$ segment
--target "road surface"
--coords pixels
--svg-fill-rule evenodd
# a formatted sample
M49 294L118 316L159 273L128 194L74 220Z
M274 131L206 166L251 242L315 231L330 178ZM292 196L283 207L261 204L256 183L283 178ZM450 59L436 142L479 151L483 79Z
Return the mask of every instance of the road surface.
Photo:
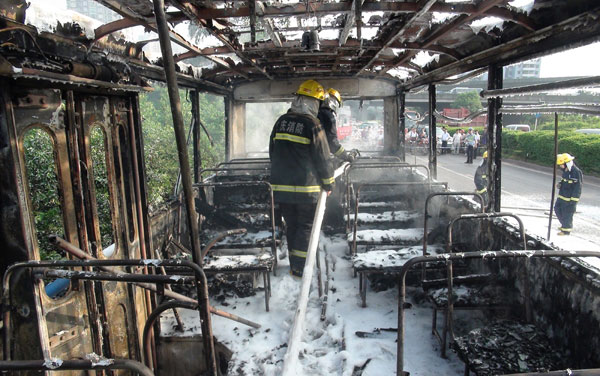
M546 239L548 232L548 213L551 207L552 179L552 172L551 168L513 160L508 160L502 162L502 173L501 178L502 188L501 207L502 211L511 212L520 216L525 223L526 231ZM581 199L574 217L574 230L570 236L557 236L558 229L560 225L555 216L552 221L550 241L561 248L569 250L600 250L600 179L585 175L584 171L584 181ZM466 159L464 155L446 155L438 155L437 181L447 182L452 190L471 191L475 189L473 181L475 171L481 160L480 156L472 164L465 164ZM407 162L427 165L427 156L417 156L407 155ZM558 181L563 172L557 169Z

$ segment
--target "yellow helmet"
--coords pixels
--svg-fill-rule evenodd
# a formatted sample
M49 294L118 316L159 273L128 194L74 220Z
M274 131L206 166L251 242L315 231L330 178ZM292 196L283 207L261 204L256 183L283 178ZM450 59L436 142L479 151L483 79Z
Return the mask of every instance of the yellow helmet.
M328 88L330 89L327 89L327 93L331 96L333 96L338 102L340 107L342 107L342 99L340 93L336 90L332 88Z
M487 158L488 154L488 153L489 152L485 151L482 156L483 158Z
M299 95L303 95L307 96L312 97L321 101L325 99L325 92L323 86L314 80L307 80L301 84L298 90L295 94Z
M565 164L570 161L574 160L574 157L571 155L567 153L557 154L557 165L560 165Z

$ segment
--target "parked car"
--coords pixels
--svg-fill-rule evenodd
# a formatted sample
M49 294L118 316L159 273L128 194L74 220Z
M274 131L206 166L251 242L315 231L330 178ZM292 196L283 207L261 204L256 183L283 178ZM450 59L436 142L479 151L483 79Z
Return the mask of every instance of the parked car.
M600 128L597 128L593 129L579 129L575 130L576 133L587 134L591 134L600 135Z
M505 130L518 131L529 132L530 130L530 126L526 124L512 124L504 127Z

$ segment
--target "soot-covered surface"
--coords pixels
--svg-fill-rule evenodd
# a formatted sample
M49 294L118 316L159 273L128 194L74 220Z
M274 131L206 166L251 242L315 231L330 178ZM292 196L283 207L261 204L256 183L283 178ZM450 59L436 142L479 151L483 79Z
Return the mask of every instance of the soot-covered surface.
M470 331L467 335L458 337L453 345L462 359L469 364L471 369L479 376L489 376L493 375L554 370L564 368L560 360L566 358L550 342L544 333L533 325L506 320L501 320L490 325Z

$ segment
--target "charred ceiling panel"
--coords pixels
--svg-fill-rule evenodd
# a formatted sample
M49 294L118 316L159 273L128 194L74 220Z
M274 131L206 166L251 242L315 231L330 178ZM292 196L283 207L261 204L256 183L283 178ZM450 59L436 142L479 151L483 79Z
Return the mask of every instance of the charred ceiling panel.
M186 50L175 57L178 62L188 62L190 58L202 56L208 64L197 71L180 66L181 74L199 86L222 93L250 80L280 80L337 77L383 77L411 87L417 84L434 82L454 74L486 66L491 62L507 64L552 51L579 46L599 39L600 27L592 27L585 18L598 21L597 2L580 0L571 1L539 0L521 8L515 7L510 0L479 0L470 2L420 1L368 1L310 2L212 1L204 0L192 1L170 0L166 2L171 41ZM2 55L14 66L62 74L81 74L88 79L140 85L137 75L157 76L150 66L161 65L160 61L149 61L141 51L152 41L128 43L109 37L94 41L85 36L78 25L66 22L55 29L60 36L39 35L30 28L14 28L22 18L23 0L1 0L4 17L0 25L5 30L0 35ZM115 30L140 25L151 31L157 31L152 2L144 0L97 0L124 18L95 29L98 37ZM437 55L427 64L421 64L414 59L420 51ZM495 53L505 45L513 45L525 41L507 57ZM554 43L538 43L543 29L545 37L553 39ZM17 60L20 53L30 54L27 62ZM579 19L567 28L559 27L570 19ZM72 67L63 60L73 61L84 65ZM458 70L454 65L458 60L464 68ZM97 53L102 50L111 52L106 56ZM476 58L483 54L489 57L485 59ZM116 60L110 56L126 57Z
M343 98L347 99L352 98L377 98L389 96L394 96L396 93L396 84L393 80L379 79L353 78L326 78L318 80L325 88L332 87L339 91ZM234 93L234 99L241 101L253 101L274 99L285 100L291 100L293 94L297 89L302 80L296 79L279 82L267 81L261 81L242 84L235 88Z

